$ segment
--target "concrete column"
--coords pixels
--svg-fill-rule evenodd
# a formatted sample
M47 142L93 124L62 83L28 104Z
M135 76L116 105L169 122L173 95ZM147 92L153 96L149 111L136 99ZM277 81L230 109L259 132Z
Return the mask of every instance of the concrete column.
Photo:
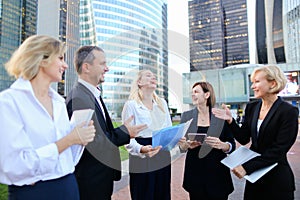
M274 4L274 0L264 0L265 7L265 11L266 29L266 38L267 52L268 64L274 64L278 63L276 61L274 49L273 42L273 33L272 29L273 25L273 16Z

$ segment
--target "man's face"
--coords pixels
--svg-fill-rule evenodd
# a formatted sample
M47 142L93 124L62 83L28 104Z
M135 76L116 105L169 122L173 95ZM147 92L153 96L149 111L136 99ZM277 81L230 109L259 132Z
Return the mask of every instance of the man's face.
M109 71L109 69L106 62L106 57L104 52L96 50L93 50L93 55L94 53L95 58L92 64L88 64L91 66L89 66L90 74L89 72L90 80L94 83L92 84L97 85L103 82L104 82L104 77L105 73Z

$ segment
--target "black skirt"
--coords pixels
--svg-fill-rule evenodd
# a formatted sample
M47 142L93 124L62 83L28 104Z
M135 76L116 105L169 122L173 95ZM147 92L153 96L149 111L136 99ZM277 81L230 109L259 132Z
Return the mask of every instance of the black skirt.
M171 200L170 182L171 184L171 159L170 152L162 150L159 153L152 157L141 158L137 156L130 155L129 159L130 181L130 188L131 196L132 200ZM136 138L136 140L139 144L146 145L152 145L152 138Z

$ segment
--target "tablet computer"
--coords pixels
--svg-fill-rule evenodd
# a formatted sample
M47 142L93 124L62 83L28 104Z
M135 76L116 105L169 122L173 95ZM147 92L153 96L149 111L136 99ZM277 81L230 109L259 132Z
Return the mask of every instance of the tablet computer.
M197 141L203 143L207 136L207 134L205 133L188 133L188 139L191 141Z

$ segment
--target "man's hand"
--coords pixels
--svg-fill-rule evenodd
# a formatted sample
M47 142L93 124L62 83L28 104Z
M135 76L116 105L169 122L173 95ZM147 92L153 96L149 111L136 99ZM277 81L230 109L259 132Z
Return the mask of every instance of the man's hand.
M132 138L136 137L139 132L147 128L147 125L146 124L136 125L132 126L134 125L130 125L131 122L134 118L134 116L132 116L128 118L124 123L124 125L127 129L129 133L130 137L131 138Z

